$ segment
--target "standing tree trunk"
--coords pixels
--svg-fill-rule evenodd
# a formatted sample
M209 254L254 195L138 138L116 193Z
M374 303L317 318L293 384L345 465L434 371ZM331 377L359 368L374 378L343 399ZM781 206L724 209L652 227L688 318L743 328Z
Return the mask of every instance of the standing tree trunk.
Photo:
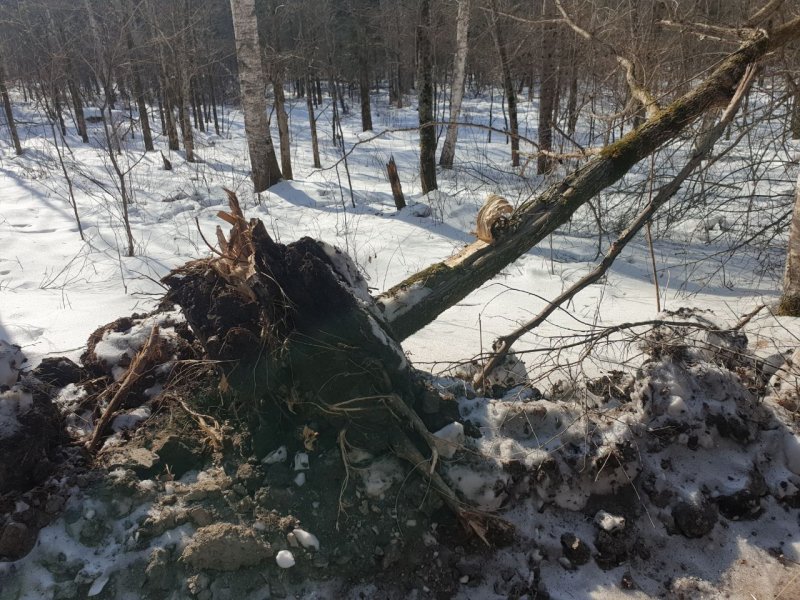
M434 120L433 85L432 86L433 68L432 61L430 0L420 0L420 19L417 28L418 76L418 113L420 133L420 178L423 195L437 189L436 174L436 159L435 154L437 141Z
M220 131L217 110L217 101L213 75L210 70L207 77L208 83L209 99L216 136L220 136Z
M285 180L293 180L293 175L291 163L291 144L288 117L285 107L285 97L282 77L277 71L273 76L273 84L275 100L275 106L278 124L281 165L282 173Z
M373 129L370 101L370 85L368 64L366 55L366 50L362 48L362 53L360 57L359 66L359 90L361 111L362 129L365 132Z
M792 95L790 114L790 121L789 125L792 138L795 140L800 139L800 84L798 84L790 74L787 74L787 82Z
M394 157L391 155L388 163L387 164L387 173L390 183L395 204L398 211L406 207L406 204L399 175Z
M468 49L468 34L470 14L470 0L459 0L458 5L456 40L456 51L454 61L454 69L452 85L452 94L450 104L450 120L442 150L439 165L444 168L452 168L453 164L458 133L458 121L465 89L466 61Z
M162 88L164 96L164 112L166 127L166 131L168 138L168 148L173 151L178 151L180 147L176 124L175 125L174 103L174 95L172 89L172 84L165 75L162 79L163 81Z
M552 151L553 127L553 119L555 108L557 104L556 99L558 84L555 71L556 55L556 37L553 24L546 23L542 40L542 55L540 89L540 98L538 120L539 149L540 153L537 159L537 171L539 175L551 173L554 165L553 160L544 153ZM546 7L550 4L546 2L543 16L544 20L553 17L552 13Z
M258 27L254 0L231 0L231 7L236 43L241 99L255 192L262 192L282 179L269 129L264 91L266 84L262 68L258 36Z
M133 68L133 79L134 93L136 97L137 106L144 144L146 151L154 151L154 147L152 137L146 100L139 71L139 67L136 64ZM128 34L128 47L130 52L133 53L133 41L129 32Z
M498 55L502 72L504 89L508 108L509 134L511 138L511 144L512 166L516 167L520 165L517 109L516 94L511 74L510 63L503 36L499 26L499 18L496 0L491 0L490 5L491 32Z
M23 152L19 138L13 114L12 107L7 89L5 83L5 71L2 62L2 57L0 57L0 95L2 98L6 119L12 141L17 155L21 155Z
M795 193L795 201L790 228L782 295L779 303L778 314L788 316L800 317L800 176L798 176Z
M311 136L313 158L314 164L314 168L321 168L316 121L314 110L314 104L313 100L314 94L311 78L307 76L306 81L306 95L307 107Z
M181 88L178 101L179 121L184 145L185 155L187 162L194 162L194 144L189 103L189 97L190 93L188 79L188 75L184 73L179 74L181 82Z

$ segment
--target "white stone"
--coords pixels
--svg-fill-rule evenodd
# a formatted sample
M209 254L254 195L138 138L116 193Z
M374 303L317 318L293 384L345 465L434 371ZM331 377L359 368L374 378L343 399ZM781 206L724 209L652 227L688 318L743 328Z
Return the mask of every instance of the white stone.
M293 555L290 551L286 550L282 550L277 553L275 558L277 564L280 568L287 569L293 567L296 563Z
M299 528L295 528L292 533L301 546L306 549L313 548L318 551L320 548L320 543L317 537L311 533Z

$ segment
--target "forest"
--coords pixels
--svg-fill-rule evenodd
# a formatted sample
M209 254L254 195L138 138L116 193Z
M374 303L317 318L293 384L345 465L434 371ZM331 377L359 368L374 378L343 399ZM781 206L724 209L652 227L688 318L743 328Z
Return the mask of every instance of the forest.
M499 599L800 598L800 4L787 0L0 0L0 582L0 600L142 599Z

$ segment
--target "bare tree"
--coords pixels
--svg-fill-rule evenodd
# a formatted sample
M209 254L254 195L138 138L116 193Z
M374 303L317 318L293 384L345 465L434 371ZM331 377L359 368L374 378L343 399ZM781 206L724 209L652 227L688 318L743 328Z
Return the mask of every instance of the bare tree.
M452 90L450 105L450 120L440 156L440 166L444 168L452 168L454 160L458 131L458 125L464 93L466 76L466 63L468 48L468 36L470 17L470 0L459 0L456 33L456 51L454 59Z
M0 94L2 98L5 115L11 138L17 155L21 155L23 151L20 141L15 122L11 103L5 82L6 77L4 67L2 61L2 57L0 57Z
M420 133L420 178L422 190L424 194L437 189L435 152L437 143L434 119L433 76L433 66L431 40L431 0L421 0L420 5L419 22L417 28L418 76L418 113Z
M258 34L258 26L255 8L255 0L231 0L231 7L236 43L236 50L239 68L240 92L251 164L252 176L256 192L262 192L282 179L272 141L267 120L265 95L266 81L263 73Z
M499 24L499 12L496 0L489 0L489 16L491 33L499 60L502 74L503 85L508 109L509 132L511 145L512 166L518 167L520 163L519 154L518 116L517 109L516 91L511 73L511 68L505 38Z

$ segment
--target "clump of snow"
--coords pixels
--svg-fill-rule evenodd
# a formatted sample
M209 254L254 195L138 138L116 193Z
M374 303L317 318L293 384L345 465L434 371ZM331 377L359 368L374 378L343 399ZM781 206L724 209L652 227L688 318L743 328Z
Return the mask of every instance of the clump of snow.
M169 338L176 337L174 326L186 320L179 308L172 311L159 312L152 316L136 321L129 330L121 332L109 330L104 333L102 339L95 345L94 353L98 360L102 361L110 368L116 380L120 379L125 371L125 367L121 364L125 358L126 362L134 358L138 351L142 348L156 326L160 327L160 335Z
M298 472L294 479L294 483L299 487L302 487L306 482L306 476L305 472Z
M441 457L449 459L453 457L456 452L462 447L465 439L463 424L456 422L452 422L434 433L433 435L437 438L436 445L438 453Z
M280 550L276 555L275 559L278 566L283 569L287 569L293 567L296 563L293 555L290 551L286 550Z
M791 432L786 432L784 440L784 450L787 467L796 475L800 475L800 436L797 435Z
M303 471L308 470L310 466L308 454L304 452L297 452L294 457L294 471Z
M594 522L603 530L609 532L613 532L621 530L625 528L625 518L620 516L614 515L604 510L600 510L595 514Z
M366 493L370 496L376 498L380 498L396 483L402 481L404 474L403 468L395 458L387 456L374 461L370 465L359 472L362 478L362 482Z
M302 547L307 549L312 548L318 551L320 548L320 543L317 537L311 533L299 528L295 528L292 532L299 543Z
M118 432L125 430L133 429L141 422L147 419L151 416L151 409L147 406L141 406L135 409L123 412L115 417L112 422L111 428L114 432Z
M495 510L499 508L505 498L504 488L509 476L490 470L479 470L473 466L453 465L446 470L446 475L457 491L475 505L484 510Z
M0 339L0 387L12 387L18 380L20 371L23 365L27 360L20 347Z
M268 465L280 463L285 461L288 457L288 452L285 445L274 450L269 453L262 459L262 463Z
M509 352L503 360L493 369L486 376L485 384L488 386L498 385L504 388L509 388L525 384L528 380L528 374L526 364L513 352Z
M31 394L18 386L16 386L8 390L0 393L0 441L11 437L19 431L21 425L18 419L19 416L24 414L30 410L33 404L33 399Z

